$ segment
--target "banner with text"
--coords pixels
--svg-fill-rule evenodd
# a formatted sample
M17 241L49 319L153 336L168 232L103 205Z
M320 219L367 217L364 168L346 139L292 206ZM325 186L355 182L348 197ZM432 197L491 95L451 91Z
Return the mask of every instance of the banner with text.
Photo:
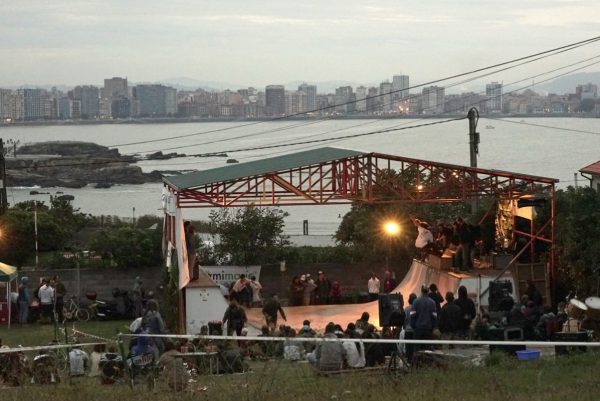
M260 277L261 265L257 266L202 266L202 268L211 278L214 281L218 284L228 287L233 282L237 281L240 277L241 274L245 274L248 279L253 276L255 276L257 281L260 281Z

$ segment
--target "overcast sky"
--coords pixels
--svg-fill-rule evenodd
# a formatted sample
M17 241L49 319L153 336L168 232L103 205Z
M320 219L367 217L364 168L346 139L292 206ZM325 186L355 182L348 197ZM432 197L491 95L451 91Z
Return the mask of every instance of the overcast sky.
M105 77L124 76L135 82L146 82L181 77L259 86L298 80L316 81L337 80L371 83L402 73L411 75L411 83L429 80L599 35L600 1L538 0L484 0L472 1L418 0L414 1L320 0L215 0L211 1L151 0L108 0L90 1L68 0L3 0L0 14L0 85L43 84L100 84ZM600 44L593 44L577 51L498 76L498 80L515 79L577 61L600 53Z

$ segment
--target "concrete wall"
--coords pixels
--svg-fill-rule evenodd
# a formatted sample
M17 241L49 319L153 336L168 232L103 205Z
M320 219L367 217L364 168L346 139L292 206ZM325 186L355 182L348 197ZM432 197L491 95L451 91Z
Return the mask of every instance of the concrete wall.
M85 291L92 290L98 293L98 299L112 299L112 289L117 288L124 290L131 290L133 286L135 277L139 275L142 278L144 290L157 292L158 288L161 284L162 276L162 269L159 267L141 269L80 269L80 285L81 291L80 296L82 300L85 300ZM30 289L35 289L41 278L46 277L52 278L56 274L60 276L67 289L67 297L76 295L77 289L77 271L74 269L64 269L62 270L42 270L20 271L19 277L28 276L30 279Z

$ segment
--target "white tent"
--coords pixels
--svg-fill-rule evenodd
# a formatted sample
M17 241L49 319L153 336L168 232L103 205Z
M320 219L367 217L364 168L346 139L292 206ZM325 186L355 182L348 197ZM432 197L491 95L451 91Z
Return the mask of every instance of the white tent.
M18 277L17 268L13 266L2 263L0 263L0 282L5 283L6 289L6 303L8 310L8 329L11 325L11 312L12 308L11 305L12 301L11 296L11 284L16 281L17 277Z

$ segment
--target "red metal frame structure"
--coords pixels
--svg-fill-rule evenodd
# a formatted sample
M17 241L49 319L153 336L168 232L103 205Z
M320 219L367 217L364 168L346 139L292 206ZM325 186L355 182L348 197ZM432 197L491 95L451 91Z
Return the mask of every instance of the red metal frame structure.
M166 187L176 199L177 208L243 207L248 205L279 206L348 204L355 202L362 202L376 204L413 202L418 203L434 203L463 202L479 197L494 197L498 199L517 199L527 195L546 199L550 204L550 221L543 223L539 232L517 232L513 234L549 243L551 247L549 266L550 279L554 280L554 237L555 189L556 179L502 171L468 167L378 153L364 153L332 148L323 148L287 156L304 155L316 152L320 155L338 155L339 157L306 158L311 162L301 165L290 163L289 168L285 163L285 156L221 168L207 171L209 179L205 176L194 186L194 177L180 179L167 177L164 182ZM279 169L268 170L271 163ZM169 221L166 235L170 235ZM254 175L252 169L256 165L257 171ZM239 170L241 174L230 174Z

